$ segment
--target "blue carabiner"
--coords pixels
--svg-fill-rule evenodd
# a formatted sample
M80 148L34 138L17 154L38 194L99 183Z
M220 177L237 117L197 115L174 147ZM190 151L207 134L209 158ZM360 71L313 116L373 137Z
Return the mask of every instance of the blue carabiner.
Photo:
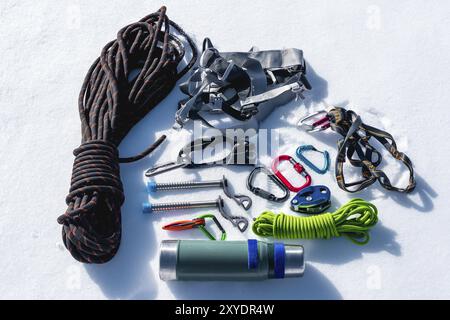
M322 151L318 150L312 145L303 145L299 147L298 147L296 151L296 154L299 159L314 171L319 174L324 174L328 171L330 164L330 157L328 151ZM318 152L323 154L324 160L324 165L322 169L319 168L306 158L302 153L306 151L313 151Z

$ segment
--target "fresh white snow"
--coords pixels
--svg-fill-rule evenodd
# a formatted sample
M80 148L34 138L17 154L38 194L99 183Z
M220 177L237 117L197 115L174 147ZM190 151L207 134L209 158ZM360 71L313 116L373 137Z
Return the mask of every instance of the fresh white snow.
M305 247L308 265L303 278L250 283L164 283L158 279L158 248L160 240L170 238L203 238L200 232L170 234L160 229L163 224L174 219L193 217L195 211L183 215L145 216L141 214L141 203L148 199L144 185L143 171L156 162L171 159L188 138L186 130L179 133L170 130L177 102L183 96L177 89L131 131L120 147L122 155L136 154L164 132L169 134L169 143L148 158L138 162L120 166L127 200L122 208L123 226L122 244L116 257L106 265L83 265L76 262L64 248L56 218L67 209L64 200L68 191L73 159L72 150L80 144L80 125L77 106L78 92L87 70L102 48L121 27L157 10L163 4L159 1L1 0L0 8L0 136L0 298L55 299L193 299L201 298L263 299L345 299L450 298L450 213L448 128L450 123L449 100L450 60L450 3L444 0L428 1L324 1L165 1L169 16L199 42L207 35L220 50L247 50L254 45L262 49L295 47L303 49L309 66L308 77L314 87L303 102L299 100L277 110L262 124L262 128L277 128L283 140L280 151L293 154L300 143L311 143L335 156L337 135L330 133L310 135L296 129L295 122L305 113L323 108L324 103L350 107L361 114L364 121L387 130L396 138L400 149L409 155L415 166L418 187L412 195L398 195L376 186L358 195L349 195L337 187L332 172L324 176L313 174L314 183L329 185L335 207L357 196L373 201L379 209L380 221L371 234L371 242L361 248L344 239L300 241ZM205 179L214 179L225 173L237 191L248 195L245 185L248 169L211 168L199 171L198 176ZM195 198L216 198L217 190L195 193L165 193L157 196L157 201ZM280 208L253 196L254 204L249 214L254 218L264 209L289 212L288 201ZM195 174L187 170L178 170L159 177L158 181L195 178ZM245 239L253 233L243 235L224 221L230 239ZM234 203L229 202L230 209L243 213ZM392 171L395 176L397 167L393 164Z

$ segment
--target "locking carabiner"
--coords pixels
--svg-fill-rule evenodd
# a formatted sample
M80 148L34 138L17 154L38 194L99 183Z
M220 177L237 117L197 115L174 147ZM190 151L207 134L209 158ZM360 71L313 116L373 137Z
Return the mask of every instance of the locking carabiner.
M328 112L326 110L322 110L308 115L300 119L297 125L301 128L308 132L313 132L322 131L328 129L330 126L330 121L328 115L327 117ZM312 123L308 123L306 122L311 119L312 119ZM324 113L324 116L320 118L317 116L323 115Z
M218 220L214 215L210 214L206 214L191 220L182 220L173 222L163 226L163 230L174 231L180 231L192 229L197 228L201 230L210 240L217 240L205 227L206 223L205 219L209 218L213 220L213 221L221 232L221 241L226 240L226 233L224 229Z
M288 155L281 155L274 159L272 163L272 169L273 173L277 176L290 191L297 192L311 185L311 177L306 171L302 165L295 160L295 159ZM302 186L298 187L293 186L283 174L278 169L278 164L283 161L289 161L293 166L296 171L306 179L306 182Z
M286 185L275 175L271 172L266 167L260 166L252 170L247 179L247 188L256 195L261 197L267 200L280 203L285 201L290 197L290 192ZM279 197L265 190L258 187L254 186L254 182L255 176L260 172L261 172L267 175L269 179L273 181L283 192L283 196Z

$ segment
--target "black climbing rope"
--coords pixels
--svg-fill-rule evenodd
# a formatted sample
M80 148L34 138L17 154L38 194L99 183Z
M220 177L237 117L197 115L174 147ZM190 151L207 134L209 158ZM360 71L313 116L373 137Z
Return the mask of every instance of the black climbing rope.
M197 58L197 51L193 42L181 28L167 17L166 8L162 7L159 11L123 28L118 32L117 39L108 43L104 48L100 56L89 69L79 96L79 110L82 127L82 139L80 147L74 151L75 158L69 194L66 199L68 207L65 213L58 218L58 223L63 224L62 235L65 246L78 261L89 263L103 263L109 261L117 252L121 238L121 215L120 208L124 200L123 188L120 178L119 163L126 163L136 161L151 153L166 137L161 137L151 146L137 156L126 158L119 158L117 147L133 126L167 96L181 77L194 65ZM177 70L186 53L184 41L188 43L193 56L184 68Z

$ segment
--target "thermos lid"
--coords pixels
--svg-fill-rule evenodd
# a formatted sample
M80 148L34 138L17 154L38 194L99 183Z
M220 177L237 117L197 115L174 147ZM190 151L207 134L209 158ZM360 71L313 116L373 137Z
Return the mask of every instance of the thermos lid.
M179 240L162 240L160 248L160 261L159 276L161 280L166 281L177 280L176 268L177 264L178 256L178 252Z
M294 277L302 277L305 269L304 249L302 245L294 245L284 244L285 250L285 265L284 276L285 278Z

